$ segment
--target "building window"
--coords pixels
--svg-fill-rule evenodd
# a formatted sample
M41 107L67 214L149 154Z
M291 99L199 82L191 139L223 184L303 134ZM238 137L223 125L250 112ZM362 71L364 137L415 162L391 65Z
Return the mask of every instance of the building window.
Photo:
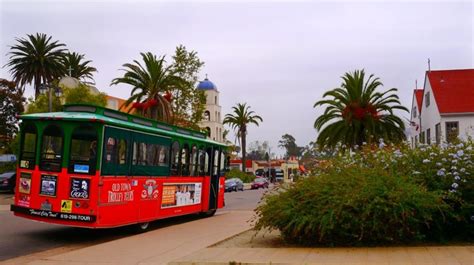
M427 108L430 104L430 92L427 92L425 95L425 105Z
M430 129L427 129L426 134L426 142L427 144L431 144L431 133Z
M207 135L209 137L211 137L211 128L210 127L206 127Z
M420 143L423 144L425 143L425 132L421 132L420 139Z
M418 136L415 136L415 146L419 145L418 144Z
M204 120L206 121L210 121L210 112L206 110L204 113Z
M215 96L215 104L218 105L217 98L217 96Z
M417 116L417 111L416 106L414 106L412 111L413 115L413 118L416 118Z
M446 122L446 140L447 142L451 142L457 138L459 134L459 122L455 121L456 122Z
M441 132L441 128L440 123L439 123L435 125L435 132L436 144L438 144L439 146L440 142Z

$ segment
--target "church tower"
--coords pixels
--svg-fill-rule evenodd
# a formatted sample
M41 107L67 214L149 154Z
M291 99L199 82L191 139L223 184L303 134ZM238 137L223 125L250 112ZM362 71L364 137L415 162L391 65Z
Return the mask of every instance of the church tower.
M219 104L219 92L213 82L208 79L206 74L206 78L202 81L200 81L197 87L198 90L204 90L206 97L206 102L205 107L204 116L202 120L199 125L203 128L206 128L208 132L208 138L219 142L223 142L223 130L224 132L221 116L221 107Z

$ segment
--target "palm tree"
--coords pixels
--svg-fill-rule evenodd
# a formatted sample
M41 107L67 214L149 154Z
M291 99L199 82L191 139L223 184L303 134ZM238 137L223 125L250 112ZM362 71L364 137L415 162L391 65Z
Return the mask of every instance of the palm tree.
M175 76L170 66L166 66L164 56L158 58L153 54L149 52L145 53L140 53L142 57L144 65L134 59L134 64L127 63L123 65L125 73L122 77L113 79L111 84L116 85L121 83L131 85L133 88L131 92L131 97L126 101L122 107L126 107L133 103L133 107L144 116L162 121L169 122L172 117L172 110L169 98L169 93L172 89L180 84L181 79Z
M405 139L404 128L405 130L404 122L392 112L396 109L407 111L409 110L400 104L399 98L396 94L397 88L392 88L384 92L380 92L376 91L378 87L383 85L379 80L372 75L366 80L364 70L359 71L357 70L352 73L347 73L342 77L343 81L340 87L329 91L324 94L322 98L331 97L333 98L320 100L314 104L314 107L327 105L325 112L315 120L314 126L319 132L317 143L321 146L333 147L338 143L346 144L348 147L361 146L364 142L373 143L381 138L388 142L399 142Z
M83 54L79 54L75 52L69 52L65 54L63 61L64 69L68 71L68 75L75 78L80 79L84 81L90 80L93 82L88 82L94 84L93 76L93 72L97 72L97 68L87 65L93 61L88 60L84 61L85 55Z
M224 124L228 124L233 129L237 131L237 135L239 135L241 140L242 154L242 169L245 173L246 159L246 142L247 128L247 124L252 123L258 126L259 122L257 121L263 122L263 120L260 116L256 115L254 111L249 111L250 107L245 104L238 103L237 106L233 106L233 113L225 115L223 122Z
M62 59L66 50L64 44L51 40L51 36L41 33L36 33L36 35L27 35L27 38L16 38L17 44L10 47L10 55L8 63L4 66L10 67L10 72L13 76L13 81L17 83L20 87L33 83L35 90L35 97L37 98L39 94L39 88L41 84L48 84L65 74L65 70L62 64Z

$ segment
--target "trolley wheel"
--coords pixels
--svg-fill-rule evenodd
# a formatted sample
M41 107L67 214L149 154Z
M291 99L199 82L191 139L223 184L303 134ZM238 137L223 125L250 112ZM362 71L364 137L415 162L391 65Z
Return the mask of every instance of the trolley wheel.
M145 223L140 223L136 225L136 228L137 232L144 232L148 230L149 226L149 222L143 222Z
M210 210L206 212L201 212L200 215L201 217L205 217L204 218L213 216L216 212L216 209L212 210Z

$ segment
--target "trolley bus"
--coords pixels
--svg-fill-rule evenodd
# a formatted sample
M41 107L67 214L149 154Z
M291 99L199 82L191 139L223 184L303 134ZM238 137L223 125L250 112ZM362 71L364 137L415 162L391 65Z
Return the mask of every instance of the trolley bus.
M101 107L81 104L64 105L64 112L30 114L21 116L20 135L20 150L17 169L17 179L14 202L11 206L14 215L38 221L77 227L94 228L108 228L136 224L141 230L146 230L150 221L175 216L200 213L205 216L210 216L224 206L224 175L227 164L226 146L221 143L209 140L204 133L175 126Z

